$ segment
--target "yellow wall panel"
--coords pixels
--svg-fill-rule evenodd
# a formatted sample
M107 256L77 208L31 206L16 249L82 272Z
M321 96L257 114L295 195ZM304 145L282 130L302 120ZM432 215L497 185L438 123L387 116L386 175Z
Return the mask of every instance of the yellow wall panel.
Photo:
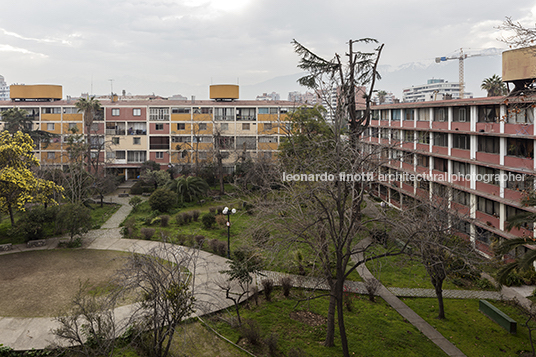
M15 99L55 99L59 100L62 99L62 85L10 85L10 98Z
M62 121L61 114L50 114L45 113L41 114L41 121Z
M191 121L191 114L171 114L171 121Z
M278 146L278 143L258 143L258 146L259 150L277 150Z
M276 114L258 114L258 120L261 121L278 121L278 115Z
M213 118L212 114L193 114L193 120L196 121L212 121L213 119Z
M82 113L79 113L75 114L63 114L63 120L66 121L82 121L83 119L83 115ZM49 114L43 114L46 115L51 115Z

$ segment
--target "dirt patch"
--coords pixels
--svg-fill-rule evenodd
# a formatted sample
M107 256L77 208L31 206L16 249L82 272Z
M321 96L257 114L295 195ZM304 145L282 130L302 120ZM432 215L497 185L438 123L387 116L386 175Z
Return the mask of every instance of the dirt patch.
M326 323L327 319L323 316L309 311L294 311L290 313L290 318L313 327L320 326Z
M56 316L60 310L66 308L82 282L88 282L98 289L106 289L114 272L123 266L124 259L129 253L112 251L59 249L55 250L37 251L9 254L0 256L0 283L2 294L0 301L0 316L21 317L49 317Z

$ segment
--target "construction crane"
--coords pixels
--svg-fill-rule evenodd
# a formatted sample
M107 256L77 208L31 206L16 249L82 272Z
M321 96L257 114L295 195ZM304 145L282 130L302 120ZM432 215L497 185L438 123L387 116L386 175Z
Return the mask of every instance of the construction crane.
M458 59L459 61L459 98L462 99L464 98L464 61L466 58L478 56L482 56L482 54L475 54L467 55L469 54L464 54L463 49L464 48L460 48L460 53L459 55L455 55L448 57L436 57L435 60L436 63L439 63L443 61Z

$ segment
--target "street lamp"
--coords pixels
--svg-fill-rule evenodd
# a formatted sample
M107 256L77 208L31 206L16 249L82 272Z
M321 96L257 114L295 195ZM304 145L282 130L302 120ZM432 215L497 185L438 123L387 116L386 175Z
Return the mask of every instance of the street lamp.
M230 225L231 227L230 219L230 215L236 213L236 209L230 209L227 207L225 207L222 212L222 214L227 215L227 223L226 223L228 230L228 241L227 254L227 258L230 259Z

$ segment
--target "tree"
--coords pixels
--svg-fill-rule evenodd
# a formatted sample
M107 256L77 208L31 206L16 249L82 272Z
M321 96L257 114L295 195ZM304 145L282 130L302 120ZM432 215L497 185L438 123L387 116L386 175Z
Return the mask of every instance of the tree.
M275 237L287 252L291 252L294 245L305 246L316 261L319 272L329 287L329 305L325 346L334 346L336 310L342 348L345 356L349 356L348 344L344 322L343 294L345 278L365 260L354 263L350 260L369 246L356 248L366 229L367 220L362 215L362 205L367 182L347 180L345 174L360 174L373 173L378 169L381 159L377 152L371 151L360 142L360 136L370 122L370 100L378 74L376 69L383 45L366 52L354 51L353 47L355 43L374 45L376 41L372 39L349 40L348 61L344 66L338 53L332 60L326 60L315 54L296 41L292 41L300 59L299 67L310 73L298 81L318 93L332 93L335 88L338 94L336 104L328 109L334 120L327 131L307 130L307 125L298 123L295 129L289 131L289 146L279 167L278 181L273 183L280 187L276 194L258 197L259 203L256 209ZM368 86L369 92L364 96L365 104L358 112L356 105L356 86ZM323 128L328 128L318 118L309 122ZM294 112L291 121L294 126ZM307 150L314 150L307 156ZM348 125L349 131L344 130Z
M167 356L177 328L181 321L191 315L194 310L193 304L195 300L190 287L190 279L195 273L194 255L177 246L162 244L143 254L134 253L128 259L123 269L118 272L118 283L122 293L134 293L140 308L134 312L133 319L141 331L147 331L149 338L143 339L148 346L149 356L163 357Z
M502 81L501 77L497 75L493 75L492 77L484 79L481 85L481 89L486 90L487 92L487 96L489 97L506 95L508 92L506 85Z
M145 169L140 176L141 180L148 184L154 185L155 190L160 187L165 187L171 181L169 173L158 168L158 170L153 170Z
M86 143L87 145L87 155L86 153L87 167L88 171L91 171L92 161L91 148L93 143L91 134L93 129L92 127L97 113L101 111L101 107L100 102L96 100L94 96L87 98L80 98L75 104L78 111L83 113L85 130L87 137ZM95 173L99 172L98 171L98 161L97 164L93 165Z
M209 187L205 180L199 177L194 176L190 176L186 177L182 176L170 182L167 187L171 190L177 194L177 198L182 202L191 202L197 199L206 195L209 189Z
M152 210L157 211L163 212L167 212L173 207L177 200L176 195L173 191L165 188L159 188L153 192L149 198L149 204Z
M1 211L9 214L12 227L14 224L14 209L23 210L26 203L35 202L46 204L57 204L53 197L54 192L60 192L64 189L51 181L37 178L31 170L32 167L36 167L40 164L33 154L33 142L29 135L19 131L11 135L8 131L3 131L0 135L0 207Z
M536 262L536 240L532 235L532 229L528 229L532 236L527 236L503 240L496 249L496 254L502 256L521 248L526 251L515 260L501 267L497 273L497 279L500 284L507 284L508 276L514 271L518 271L534 269L534 262ZM533 227L536 220L536 213L525 211L508 219L505 228L509 231L515 228L522 228ZM521 201L522 205L532 207L536 206L536 191L530 191Z
M533 46L536 40L536 28L529 28L525 27L518 22L513 21L510 16L506 18L502 25L499 26L498 29L511 32L512 34L506 37L502 37L500 40L505 43L511 47L517 48L522 47Z
M78 202L76 203L69 203L61 206L61 209L58 215L59 224L63 231L68 232L71 243L75 236L81 236L89 231L92 227L90 209L82 204L82 202Z
M381 90L377 92L378 101L380 105L386 102L385 101L385 100L388 93L386 91L382 90Z

